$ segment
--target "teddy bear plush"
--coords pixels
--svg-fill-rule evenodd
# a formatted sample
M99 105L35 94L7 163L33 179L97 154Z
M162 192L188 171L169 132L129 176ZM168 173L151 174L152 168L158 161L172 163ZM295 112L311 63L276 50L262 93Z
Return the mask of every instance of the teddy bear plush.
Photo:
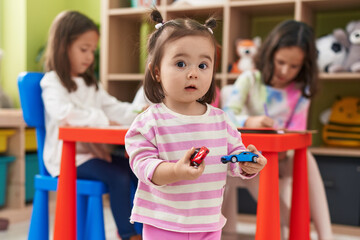
M261 41L260 37L256 37L253 39L240 39L236 40L235 46L236 48L236 52L239 57L239 60L232 64L231 71L229 72L234 73L240 73L247 70L251 70L255 68L254 67L253 59L259 47L260 47Z
M333 71L336 72L342 72L346 71L355 72L360 72L360 20L356 20L358 21L352 21L347 24L346 29L346 33L344 30L340 29L335 29L333 33L334 33L334 36L338 39L342 39L346 48L348 48L348 53L344 62L342 66L334 68Z
M318 53L317 62L319 70L319 71L324 72L333 72L333 69L341 67L345 59L347 52L347 50L341 41L341 40L336 39L334 35L332 34L328 34L317 39L316 42L316 46Z
M328 121L324 126L322 137L323 137L324 143L331 145L343 146L350 147L360 147L360 108L360 97L338 97L338 98L333 105L331 111Z

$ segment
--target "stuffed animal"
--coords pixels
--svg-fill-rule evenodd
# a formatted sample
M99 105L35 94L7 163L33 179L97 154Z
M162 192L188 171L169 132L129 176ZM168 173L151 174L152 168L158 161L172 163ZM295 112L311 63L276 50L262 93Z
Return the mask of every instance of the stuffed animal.
M334 30L334 36L338 39L342 39L345 43L345 45L348 49L348 53L342 67L335 68L334 71L339 72L347 71L354 72L360 72L360 20L356 21L352 21L347 24L346 29L346 33L343 29L338 29Z
M345 47L341 41L341 40L336 39L334 35L332 34L328 34L328 35L321 37L316 40L316 46L318 53L317 61L318 65L319 71L324 72L333 72L335 68L337 68L341 67L345 59L347 53Z
M345 98L340 98L333 104L330 115L329 121L324 127L322 136L325 143L331 145L343 146L356 147L360 147L360 98L356 97L343 97Z
M237 62L233 63L231 69L230 73L240 73L247 70L251 70L255 68L254 67L253 59L259 47L260 47L261 41L260 37L256 37L252 40L248 39L238 39L236 42L236 50L238 57L239 55L239 59Z

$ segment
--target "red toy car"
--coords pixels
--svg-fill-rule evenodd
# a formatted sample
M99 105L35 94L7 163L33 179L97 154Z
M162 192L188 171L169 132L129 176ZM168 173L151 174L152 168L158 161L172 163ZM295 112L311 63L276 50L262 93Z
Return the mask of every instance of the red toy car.
M200 147L202 148L196 148L194 153L192 155L190 159L192 167L193 166L198 167L202 162L209 152L209 149L204 146Z

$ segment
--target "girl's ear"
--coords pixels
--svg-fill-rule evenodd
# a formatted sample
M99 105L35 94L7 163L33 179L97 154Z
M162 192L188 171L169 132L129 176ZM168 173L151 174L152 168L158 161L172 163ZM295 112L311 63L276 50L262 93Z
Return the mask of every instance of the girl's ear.
M155 78L157 82L160 82L161 80L160 76L160 72L158 68L156 66L155 69Z
M152 67L152 62L149 62L148 67L148 69L153 79L157 81L158 82L160 81L159 72L157 68L155 68L155 72L153 74Z
M152 78L156 80L158 82L160 82L160 72L157 66L156 68L155 66L154 73L152 71L152 63L151 61L148 65L148 70L150 71Z

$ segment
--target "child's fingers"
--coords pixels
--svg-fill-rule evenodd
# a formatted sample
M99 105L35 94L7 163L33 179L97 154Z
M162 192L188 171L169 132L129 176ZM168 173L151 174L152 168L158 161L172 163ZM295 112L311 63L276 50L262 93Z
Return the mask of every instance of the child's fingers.
M241 162L240 165L241 169L245 172L249 174L254 174L259 172L263 167L263 166L257 163Z
M267 163L267 159L261 155L260 154L258 160L257 158L257 163L261 165L261 166L265 166Z
M257 158L257 162L261 164L262 166L262 164L266 165L267 161L267 159L258 151L254 145L250 144L249 146L248 144L247 150L258 155L259 157Z
M204 171L205 165L205 160L201 162L201 164L197 167L202 173Z
M251 144L247 146L247 150L254 153L258 153L258 152L255 146Z
M192 155L195 151L195 147L192 147L192 148L188 150L185 154L184 158L183 158L185 162L189 162Z
M267 116L266 115L262 122L262 125L265 127L273 127L274 123L274 120L271 118Z
M257 158L257 162L256 163L250 162L240 162L240 165L243 170L247 173L252 174L256 173L263 169L264 167L267 163L267 159L260 154L259 153L259 158Z

